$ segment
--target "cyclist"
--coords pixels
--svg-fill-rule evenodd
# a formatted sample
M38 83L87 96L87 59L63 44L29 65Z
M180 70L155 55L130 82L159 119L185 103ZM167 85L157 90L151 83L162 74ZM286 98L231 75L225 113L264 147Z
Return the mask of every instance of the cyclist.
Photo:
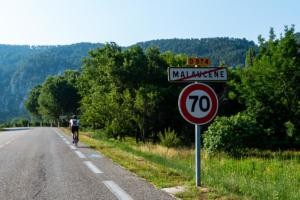
M75 139L77 140L76 142L80 141L79 140L78 137L79 139L79 120L78 120L76 115L74 115L73 115L71 120L70 118L70 123L69 127L70 126L73 138L73 144L75 143Z

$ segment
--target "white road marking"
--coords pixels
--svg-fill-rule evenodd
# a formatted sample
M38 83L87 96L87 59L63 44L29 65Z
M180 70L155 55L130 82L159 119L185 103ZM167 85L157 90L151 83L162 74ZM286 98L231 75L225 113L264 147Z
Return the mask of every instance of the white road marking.
M91 161L84 161L84 164L92 171L97 174L99 173L103 173L100 169L95 166Z
M98 154L91 154L87 157L94 158L102 158L102 156Z
M74 151L78 156L80 158L86 158L86 156L81 152L77 150L78 151Z
M52 129L55 133L59 134L59 132L53 128Z
M65 141L65 143L69 145L71 143L69 141Z
M14 136L11 138L10 139L10 140L0 145L0 148L2 148L6 145L8 145L19 138L20 137L24 135L26 135L24 134L28 132L28 130L24 131L23 131L18 135Z
M10 139L12 140L10 140L5 143L1 145L0 144L0 148L4 147L5 145L9 145L10 143L14 141L20 137L24 135L24 133L21 134L12 138Z
M72 145L69 145L69 147L73 150L74 150L76 149L77 148Z
M57 135L63 139L64 139L64 136L58 131L53 128L52 129Z
M103 182L108 189L120 200L133 200L133 198L129 195L121 188L114 182L112 181L103 181Z

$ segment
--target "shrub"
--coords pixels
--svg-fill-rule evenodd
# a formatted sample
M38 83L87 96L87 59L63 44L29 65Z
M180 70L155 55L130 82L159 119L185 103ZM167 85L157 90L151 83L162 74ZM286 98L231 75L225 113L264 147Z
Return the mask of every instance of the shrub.
M161 144L162 145L168 148L173 147L175 147L179 145L180 144L180 140L177 136L174 130L172 130L169 128L164 130L164 133L160 132L159 133L159 137Z
M213 124L210 125L208 129L204 134L204 147L207 149L208 153L223 152L233 154L237 153L244 148L259 147L263 145L263 141L262 136L263 138L262 130L256 121L254 117L246 113L239 113L235 115L228 117L217 117Z
M295 128L294 124L290 121L286 122L285 121L284 125L286 128L286 133L289 137L293 137L295 133Z
M104 131L104 134L106 138L112 138L117 139L119 134L119 132L121 132L122 131L120 127L120 125L115 118L111 123L107 125L103 131Z

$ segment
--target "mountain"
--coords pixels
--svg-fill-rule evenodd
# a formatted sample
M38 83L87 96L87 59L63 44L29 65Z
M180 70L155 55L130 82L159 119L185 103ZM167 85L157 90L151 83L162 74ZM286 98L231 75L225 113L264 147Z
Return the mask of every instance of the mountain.
M27 116L23 104L29 91L36 85L41 83L50 75L56 75L61 74L67 69L80 69L82 58L88 55L88 51L103 46L103 44L81 43L69 45L47 46L11 45L0 45L0 90L1 94L0 99L0 121L22 116ZM244 39L222 38L206 38L204 39L171 39L155 40L137 43L136 45L140 45L144 49L153 46L159 47L162 52L168 51L185 54L192 56L198 56L209 57L212 61L213 65L216 66L222 61L229 66L244 65L246 51L251 47L257 48L254 42Z
M34 86L41 83L50 75L62 74L67 69L79 69L81 65L81 61L83 57L87 56L88 52L89 51L98 47L102 47L104 44L78 43L79 44L52 46L30 46L26 45L22 46L18 45L0 45L0 90L1 94L0 99L0 121L23 115L25 114L25 110L23 104L27 94Z
M221 62L228 66L235 66L239 65L243 66L245 62L245 57L247 50L251 47L255 49L258 48L253 41L249 41L245 39L232 38L224 37L219 37L217 38L213 38L191 39L167 39L153 40L144 42L136 43L144 49L145 49L151 46L155 46L159 47L162 52L171 51L177 54L182 53L192 56L207 57L211 59L213 66L218 66Z

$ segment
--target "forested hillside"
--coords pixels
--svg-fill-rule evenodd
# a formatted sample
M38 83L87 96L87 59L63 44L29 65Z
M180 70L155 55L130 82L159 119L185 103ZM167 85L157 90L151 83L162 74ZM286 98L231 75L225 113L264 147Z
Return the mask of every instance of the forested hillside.
M0 120L4 120L24 115L25 111L23 103L27 93L36 85L41 83L50 75L62 74L67 69L80 69L82 58L86 56L89 50L104 46L101 44L79 43L79 44L56 46L30 46L26 45L22 46L18 45L0 45L0 90L1 94L0 99Z
M144 42L137 43L144 49L145 49L151 46L156 46L160 48L161 52L170 51L174 53L179 54L183 53L192 56L210 57L214 66L218 66L221 62L228 66L244 65L246 52L251 47L257 49L257 47L253 41L249 41L245 39L241 39L224 37L214 38L192 39L167 39L155 40Z
M55 46L0 45L0 91L2 95L0 97L0 121L25 115L24 100L29 91L36 85L41 83L50 75L57 75L61 74L67 69L80 69L82 63L82 58L88 55L89 50L104 46L102 44L80 43L79 44ZM207 38L205 39L173 39L155 40L135 44L140 46L144 49L154 46L159 47L161 52L170 51L177 54L184 54L196 56L203 56L211 58L215 67L221 62L228 66L244 65L246 51L251 47L257 48L253 42L244 39L222 38Z

